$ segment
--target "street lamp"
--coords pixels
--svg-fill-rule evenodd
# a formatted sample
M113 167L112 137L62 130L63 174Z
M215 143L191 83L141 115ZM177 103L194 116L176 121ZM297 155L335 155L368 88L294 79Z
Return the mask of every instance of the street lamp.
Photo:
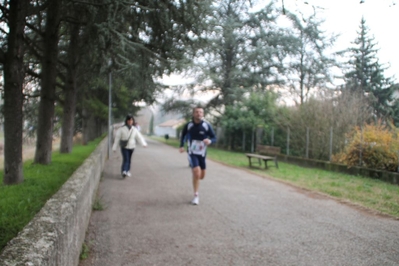
M109 69L109 92L108 115L108 159L110 159L111 155L111 140L112 134L111 117L112 99L112 73L111 68L112 64L112 60L110 59L108 63Z

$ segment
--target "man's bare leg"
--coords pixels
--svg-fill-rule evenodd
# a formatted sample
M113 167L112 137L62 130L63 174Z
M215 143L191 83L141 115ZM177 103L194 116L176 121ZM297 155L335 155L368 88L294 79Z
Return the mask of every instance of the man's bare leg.
M199 188L200 180L204 179L206 171L204 170L206 169L200 169L200 167L196 167L192 169L193 175L193 184L194 194L197 195L198 193Z
M201 175L201 170L199 166L192 168L193 178L193 186L194 194L197 195L198 195L199 186L200 180L202 176Z
M201 171L201 177L200 178L201 180L204 179L206 171L207 170L203 169Z
M199 166L192 168L193 176L193 182L194 198L191 203L194 205L198 205L199 203L199 197L198 193L199 189L200 180L204 178L205 174L205 171L200 169L200 167Z

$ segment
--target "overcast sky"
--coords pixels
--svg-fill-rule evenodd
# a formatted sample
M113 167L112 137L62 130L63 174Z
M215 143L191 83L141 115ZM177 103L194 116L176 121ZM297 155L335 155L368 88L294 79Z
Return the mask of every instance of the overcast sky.
M324 26L326 31L332 33L340 35L336 43L336 51L345 49L349 47L354 47L352 43L356 38L362 16L364 16L367 25L369 29L369 34L374 37L379 50L377 55L381 63L389 67L385 73L387 77L395 76L397 82L399 82L399 34L398 30L399 24L399 0L363 0L364 3L360 3L361 0L284 0L285 7L291 11L300 10L303 12L313 12L312 6L316 6L318 17L325 20ZM181 76L173 75L170 77L164 77L163 80L166 84L174 85L192 81L193 80L181 79ZM267 4L271 0L260 0L258 8ZM282 7L282 0L277 0L277 6Z
M362 16L364 16L370 35L375 37L375 41L379 50L378 55L381 64L388 64L391 66L386 71L386 76L389 77L395 75L398 83L399 75L399 36L397 28L399 25L399 0L363 0L364 3L360 3L361 0L284 0L285 7L293 11L298 10L312 12L312 5L318 7L317 10L318 17L325 20L325 29L330 33L341 34L336 43L337 50L353 47L352 43L356 38ZM282 0L278 0L277 5L282 6Z

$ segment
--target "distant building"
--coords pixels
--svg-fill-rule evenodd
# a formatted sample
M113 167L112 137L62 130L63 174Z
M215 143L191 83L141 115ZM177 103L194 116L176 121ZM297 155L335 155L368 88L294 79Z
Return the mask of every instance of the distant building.
M154 134L157 136L164 136L168 133L169 137L175 138L179 137L177 135L177 128L185 123L185 119L173 119L164 122L160 124L155 127Z
M151 107L145 106L147 107L143 107L136 115L135 118L136 122L140 125L142 134L147 135L150 133L150 124L151 118L154 114L153 109L152 111Z

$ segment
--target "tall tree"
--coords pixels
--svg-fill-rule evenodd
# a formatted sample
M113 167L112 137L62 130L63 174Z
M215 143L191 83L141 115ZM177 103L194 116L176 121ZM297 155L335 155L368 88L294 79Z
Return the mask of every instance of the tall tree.
M203 90L210 90L218 92L217 96L211 100L210 105L220 111L224 109L220 106L230 105L241 99L245 92L255 89L265 90L268 85L278 83L277 74L282 67L283 49L279 49L285 36L283 32L279 31L276 23L277 11L272 3L256 13L250 11L251 1L239 0L224 0L214 3L213 12L207 19L209 28L203 35L207 45L198 50L196 66L199 71L199 83L210 80L212 85L204 85Z
M292 27L290 31L293 38L290 47L290 58L287 69L287 84L290 90L291 97L297 102L299 97L299 104L303 104L305 100L309 98L310 94L326 88L328 84L332 82L331 68L337 64L333 57L327 55L326 51L334 44L335 36L326 36L320 28L323 22L316 17L316 12L306 18L302 14L298 15L287 11L287 17L292 23Z
M373 115L379 119L387 119L392 117L394 113L393 107L397 106L394 102L393 95L395 88L391 78L386 78L384 74L385 69L379 62L377 54L378 50L375 48L376 44L373 37L369 37L369 30L364 19L362 17L359 29L358 36L354 42L355 47L351 48L349 51L351 58L348 63L349 67L349 71L345 75L346 84L345 89L358 93L369 100Z
M63 121L63 131L61 143L61 152L68 152L71 148L72 133L75 103L77 88L87 87L82 94L84 110L79 113L83 114L85 129L93 128L93 130L85 130L88 141L103 131L107 121L108 95L108 87L106 82L99 82L98 76L108 75L108 60L112 60L113 83L114 97L119 112L127 112L134 108L131 103L135 101L145 100L150 103L155 100L154 95L157 87L154 81L154 76L160 76L165 71L169 71L177 66L173 62L183 57L185 52L183 46L188 40L185 35L190 31L195 32L196 12L201 13L202 6L206 1L201 4L191 1L183 3L177 3L173 1L157 2L140 1L136 2L116 1L109 2L104 0L96 4L60 2L60 8L64 3L65 13L64 18L56 17L60 20L64 19L71 24L64 27L68 33L69 40L64 41L70 46L64 52L67 56L62 60L65 67L62 100L64 108ZM83 23L78 20L85 16L82 11L85 4L95 10L94 23L85 21L85 29L78 29ZM83 49L87 55L84 59L89 61L84 63L85 67L90 67L90 71L85 71L82 67L82 62L78 66L79 54ZM42 145L41 153L52 154L48 146ZM78 77L78 73L86 72L86 81ZM49 126L39 127L46 132L53 132ZM78 44L85 40L84 47ZM53 18L57 13L51 12ZM41 161L46 164L46 159Z
M182 67L182 62L186 60L186 47L192 43L192 37L198 36L201 29L201 18L207 7L209 1L187 1L183 2L169 1L142 1L131 3L124 1L113 1L111 5L101 7L93 31L97 33L97 47L90 52L103 63L108 63L112 59L112 78L113 102L118 108L112 112L118 117L135 111L132 101L144 101L150 104L155 101L155 95L162 87L157 84L156 78L176 70ZM97 104L85 104L85 110L93 107L105 107L108 99L104 97L105 84L101 84L102 90L88 91L83 97L88 102ZM103 75L108 69L104 65L101 70ZM86 110L85 114L90 115L92 111Z
M62 0L49 0L46 13L46 19L45 28L43 36L43 54L41 60L41 85L37 137L36 147L34 161L35 163L44 164L49 164L51 161L53 134L53 126L54 120L56 82L57 74L58 52L59 33L61 17Z
M70 37L68 51L67 53L68 57L66 73L66 77L63 106L62 127L60 150L61 153L70 153L72 150L73 138L75 126L76 99L77 95L77 90L78 56L78 39L80 27L79 23L70 26Z
M8 28L8 33L5 40L6 43L0 51L0 57L3 65L4 77L4 135L5 140L4 155L4 178L3 182L8 185L23 182L22 157L22 131L23 125L22 116L23 94L23 87L25 75L24 66L25 47L24 40L25 20L29 13L29 5L30 1L26 0L11 0L0 8L3 14L3 18Z
M95 72L93 69L91 57L89 56L91 48L93 48L96 39L91 34L91 30L93 26L95 14L98 8L79 2L68 2L65 9L67 14L64 18L65 23L64 30L65 33L61 36L60 43L60 48L61 52L59 57L60 65L59 77L62 82L62 94L59 101L63 108L62 121L60 151L62 153L71 153L73 145L73 137L76 130L75 124L77 108L77 97L80 87L87 85L83 83L88 77L95 76L94 72L98 73L98 69L94 67Z

